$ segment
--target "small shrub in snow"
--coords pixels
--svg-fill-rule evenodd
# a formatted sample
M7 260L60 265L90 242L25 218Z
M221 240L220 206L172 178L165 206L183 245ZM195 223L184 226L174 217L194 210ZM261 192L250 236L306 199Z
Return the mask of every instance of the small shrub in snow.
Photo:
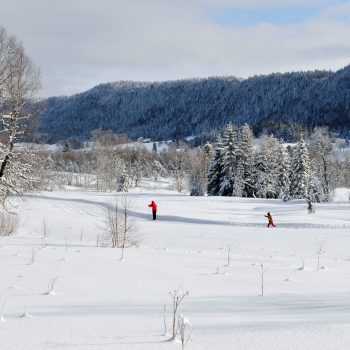
M5 211L1 211L0 214L0 236L8 236L14 234L18 228L19 224L19 218L16 214L11 214Z

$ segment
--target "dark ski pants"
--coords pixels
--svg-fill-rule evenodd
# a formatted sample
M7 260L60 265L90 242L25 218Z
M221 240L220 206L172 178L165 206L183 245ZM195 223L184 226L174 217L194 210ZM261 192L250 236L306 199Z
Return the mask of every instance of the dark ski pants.
M153 220L156 220L156 214L157 212L156 211L152 211L153 216Z
M274 223L273 222L269 222L267 226L269 228L271 224L272 227L276 227Z

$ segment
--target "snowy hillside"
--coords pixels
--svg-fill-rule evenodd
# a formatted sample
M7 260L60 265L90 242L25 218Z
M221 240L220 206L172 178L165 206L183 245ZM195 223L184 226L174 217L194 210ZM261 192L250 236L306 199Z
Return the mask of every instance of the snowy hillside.
M350 220L349 216L350 206L345 190L339 192L336 197L340 202L316 205L315 214L308 214L305 201L283 202L279 200L243 199L228 197L190 197L165 189L155 189L150 186L135 190L128 195L134 202L132 214L138 225L139 247L126 249L124 260L120 261L120 249L96 247L98 235L103 231L103 210L114 193L84 192L73 190L28 195L17 207L22 223L17 235L0 238L0 340L1 348L6 350L75 349L153 349L181 349L181 344L169 341L171 329L171 300L168 292L182 286L188 293L179 309L191 324L193 332L186 349L209 350L217 349L254 350L308 349L327 350L348 350L350 342ZM153 198L158 204L159 221L151 221L147 205ZM268 210L272 213L277 227L267 230L264 216ZM167 305L166 318L168 335L164 335L163 304ZM261 296L261 262L264 267L264 296ZM46 224L47 238L43 238L43 219ZM50 283L56 279L52 292L48 293ZM228 245L231 250L229 267L228 262Z

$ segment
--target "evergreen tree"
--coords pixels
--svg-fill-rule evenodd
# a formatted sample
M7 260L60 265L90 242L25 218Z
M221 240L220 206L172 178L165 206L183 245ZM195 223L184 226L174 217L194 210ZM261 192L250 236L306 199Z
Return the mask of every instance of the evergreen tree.
M152 150L155 155L157 155L158 151L157 144L154 142L152 146Z
M313 159L313 166L315 174L318 178L319 185L322 187L322 191L324 199L327 203L330 199L330 195L334 188L335 179L334 178L334 173L332 167L331 156L334 152L331 135L327 129L318 127L314 129L313 134L311 134L309 146L311 155Z
M233 187L232 195L238 197L242 197L244 193L245 186L244 175L244 170L243 163L240 159L235 170L234 176Z
M225 133L223 143L223 162L222 179L220 188L219 195L224 196L231 196L233 193L235 172L237 167L238 140L237 130L235 126L230 123L227 127Z
M64 144L62 152L66 153L71 151L71 149L72 149L70 144L68 140L66 140Z
M253 134L248 124L244 124L241 129L240 136L240 155L242 170L243 175L242 176L244 187L242 191L242 196L247 197L252 197L253 193L253 177L252 179L253 173L254 158L253 143Z
M325 201L325 195L323 191L323 187L320 180L316 177L315 173L311 169L309 183L308 195L308 199L312 202L316 202L320 203Z
M279 142L279 145L277 155L277 192L280 198L286 201L290 198L289 188L290 186L290 180L289 176L290 162L289 152L285 149L282 138Z
M309 153L305 142L303 136L293 151L293 155L291 163L290 188L290 193L292 198L308 198L309 191L310 175L310 166Z
M219 134L217 138L217 143L213 159L212 160L208 172L208 182L207 189L208 195L213 196L218 196L219 194L222 181L223 163L223 147L221 135Z
M277 187L277 162L276 155L277 151L278 140L272 136L266 136L266 135L261 138L260 147L255 156L255 162L253 178L254 180L254 196L261 198L277 198L279 193Z

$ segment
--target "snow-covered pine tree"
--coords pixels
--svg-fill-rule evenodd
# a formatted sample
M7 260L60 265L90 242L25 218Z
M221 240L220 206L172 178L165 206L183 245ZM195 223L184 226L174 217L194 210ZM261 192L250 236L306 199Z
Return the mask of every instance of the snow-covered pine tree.
M241 159L239 159L236 167L234 175L233 188L232 195L238 197L243 197L245 185L244 178L244 170L243 163Z
M297 199L304 198L308 198L309 191L310 175L310 166L309 153L305 142L302 136L300 140L293 150L293 154L291 163L290 182L290 193L292 198Z
M278 140L272 136L274 135L268 136L264 135L261 139L260 143L260 147L255 156L255 162L253 178L254 190L254 196L260 198L277 198L279 193L277 191L277 166L276 153L278 142Z
M215 150L214 156L209 167L208 174L208 180L207 191L208 195L213 196L218 196L219 194L222 181L223 163L223 145L220 133L217 137L217 142Z
M315 174L315 173L311 168L310 175L308 193L308 199L312 202L318 202L316 203L324 202L326 197L323 191L323 187L320 180L319 179Z
M233 193L234 182L234 178L237 167L237 160L238 140L237 129L235 125L229 123L226 128L223 141L223 162L222 179L220 188L219 195L224 196L231 196Z
M286 201L290 198L289 188L290 184L289 172L290 168L290 161L289 152L285 149L284 145L284 141L281 139L278 146L277 153L277 188L277 192L280 198Z
M332 136L327 128L316 127L311 135L309 145L310 155L313 159L313 169L315 173L314 175L317 176L319 184L321 185L324 196L324 201L329 202L331 193L334 189L334 185L335 181L334 176L335 171L333 171L332 166L332 156L334 152L332 141Z
M243 173L242 180L243 178L244 187L242 192L242 196L247 197L253 197L253 177L252 179L253 173L254 160L253 141L253 134L251 129L248 124L244 124L240 131L240 156L241 164L243 169Z

